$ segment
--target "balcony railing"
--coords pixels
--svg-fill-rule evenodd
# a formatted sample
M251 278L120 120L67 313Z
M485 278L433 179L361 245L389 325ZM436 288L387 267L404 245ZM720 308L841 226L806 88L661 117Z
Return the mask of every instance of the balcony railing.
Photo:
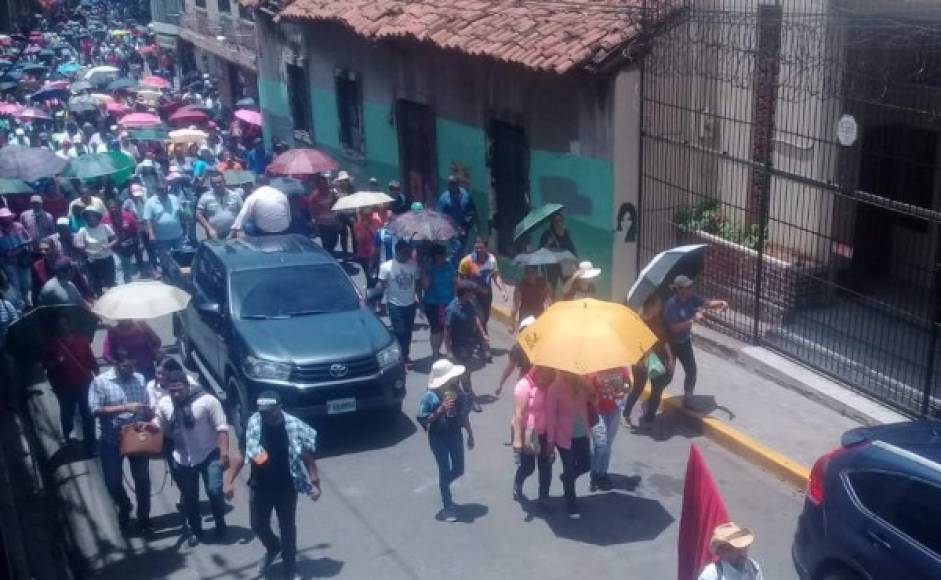
M222 44L236 44L238 48L254 52L256 51L255 31L254 23L237 17L229 16L219 16L211 19L204 10L194 10L182 16L180 25L200 35L214 40L221 36L226 37Z

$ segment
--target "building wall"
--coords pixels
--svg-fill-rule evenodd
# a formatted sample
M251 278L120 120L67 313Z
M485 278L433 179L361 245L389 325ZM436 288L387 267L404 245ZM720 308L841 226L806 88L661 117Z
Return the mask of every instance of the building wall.
M258 18L259 86L266 127L266 137L289 135L292 125L285 78L285 61L303 65L309 77L314 146L332 153L363 185L370 176L384 183L390 179L402 179L394 111L397 98L427 104L435 111L438 192L456 167L466 173L485 228L493 207L487 159L487 127L492 118L524 127L530 150L529 177L531 207L554 201L567 205L568 226L581 256L603 266L604 276L597 285L606 296L609 292L612 257L612 196L614 188L612 121L613 81L599 79L578 73L560 76L530 71L521 67L405 41L366 42L339 25L323 23L273 25ZM358 73L362 83L365 136L365 159L357 160L340 150L335 79L337 68Z

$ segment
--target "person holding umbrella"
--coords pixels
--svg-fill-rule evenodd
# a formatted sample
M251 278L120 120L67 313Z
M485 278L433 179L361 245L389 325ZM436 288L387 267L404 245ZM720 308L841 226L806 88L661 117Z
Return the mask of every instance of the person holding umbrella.
M477 209L469 192L461 186L460 181L456 175L450 175L447 182L447 190L441 193L437 201L437 211L450 217L458 229L458 234L452 241L453 258L455 262L461 259L469 236L471 231L477 223L478 218Z
M693 289L694 281L686 275L678 275L674 280L672 286L674 293L664 304L663 313L663 321L667 331L672 352L683 367L684 373L684 394L683 405L687 408L693 408L692 395L694 391L697 377L697 366L691 339L691 330L694 323L703 319L703 310L721 311L728 307L728 302L721 300L704 298L696 294Z
M546 399L546 445L549 450L549 461L554 461L557 450L562 462L563 472L561 477L568 516L572 519L580 519L580 512L576 501L575 484L578 478L589 471L591 461L589 431L592 425L589 418L589 401L591 397L591 385L582 377L568 372L559 372L556 381L549 390Z
M540 247L556 251L567 251L576 256L578 255L565 224L565 218L561 212L556 212L551 217L549 226L542 235L540 239ZM549 265L546 270L549 284L554 290L559 280L562 278L562 270L560 265Z
M433 363L429 378L428 389L419 402L417 417L418 422L427 432L430 447L438 468L439 478L439 490L443 507L442 514L446 521L455 523L458 519L452 495L450 485L464 473L464 441L462 429L467 432L466 446L469 450L474 448L475 440L469 419L470 397L456 383L465 373L466 367L457 365L446 359L441 359Z
M635 382L626 402L623 412L624 423L630 424L631 413L648 379L651 383L651 392L646 404L644 413L638 426L638 430L645 430L655 420L663 392L672 380L675 363L662 319L662 300L658 294L654 293L648 296L641 309L640 315L652 333L657 337L657 341L643 361L632 369Z
M430 260L424 268L422 276L422 299L425 315L429 325L430 341L432 352L432 360L437 360L441 355L441 349L444 338L444 328L447 308L454 298L454 291L456 283L456 270L452 263L447 259L447 249L439 244L432 246Z
M512 447L518 459L518 465L514 479L513 490L514 500L524 501L523 484L538 466L538 503L546 511L552 473L552 450L549 446L546 435L547 409L546 401L548 392L556 377L556 371L547 367L535 367L518 380L514 392L514 411L511 425Z

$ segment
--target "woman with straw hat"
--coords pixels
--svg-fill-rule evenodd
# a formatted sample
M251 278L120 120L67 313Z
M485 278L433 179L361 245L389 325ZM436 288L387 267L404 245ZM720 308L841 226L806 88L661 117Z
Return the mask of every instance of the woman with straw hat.
M429 377L428 390L420 401L417 417L418 421L428 433L429 443L438 467L439 475L439 486L443 507L442 513L445 520L451 522L458 521L450 488L451 483L464 473L464 457L462 428L467 431L467 449L474 449L474 437L469 420L470 398L458 384L467 369L463 366L456 365L447 359L440 359L433 364Z
M754 540L754 534L750 529L741 527L732 521L719 525L714 529L709 548L711 553L719 559L706 565L700 574L697 580L762 580L762 575L756 560L748 557L748 549Z
M593 298L596 294L596 289L592 280L600 275L602 270L593 266L592 262L588 261L584 261L579 264L577 269L569 279L565 283L562 293L562 300L576 300L586 298Z

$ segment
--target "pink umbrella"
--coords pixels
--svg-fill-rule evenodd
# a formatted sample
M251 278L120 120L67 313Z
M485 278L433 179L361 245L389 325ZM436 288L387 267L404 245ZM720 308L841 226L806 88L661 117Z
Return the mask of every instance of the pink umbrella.
M145 113L132 113L123 117L118 122L119 125L126 128L147 128L161 125L162 123L161 119L153 114Z
M142 78L139 83L140 85L145 86L153 87L162 89L170 86L170 82L163 78L155 75L153 75Z
M258 127L262 126L262 116L260 112L247 109L241 109L234 112L234 117L244 122Z
M61 80L56 81L49 81L44 84L41 90L67 90L70 85L69 81Z
M338 168L337 162L331 157L325 153L315 149L303 148L289 150L276 157L268 167L267 172L278 175L310 175L327 171L332 171Z
M106 110L107 112L116 116L119 116L127 114L131 112L131 108L127 105L123 103L115 101L106 103Z
M24 109L21 105L14 103L0 103L0 115L16 116Z
M34 119L51 120L51 116L45 111L41 109L33 107L28 107L21 110L16 116L20 119Z
M209 117L202 111L188 107L182 107L176 111L169 117L168 122L175 125L186 124L198 124L209 120Z

